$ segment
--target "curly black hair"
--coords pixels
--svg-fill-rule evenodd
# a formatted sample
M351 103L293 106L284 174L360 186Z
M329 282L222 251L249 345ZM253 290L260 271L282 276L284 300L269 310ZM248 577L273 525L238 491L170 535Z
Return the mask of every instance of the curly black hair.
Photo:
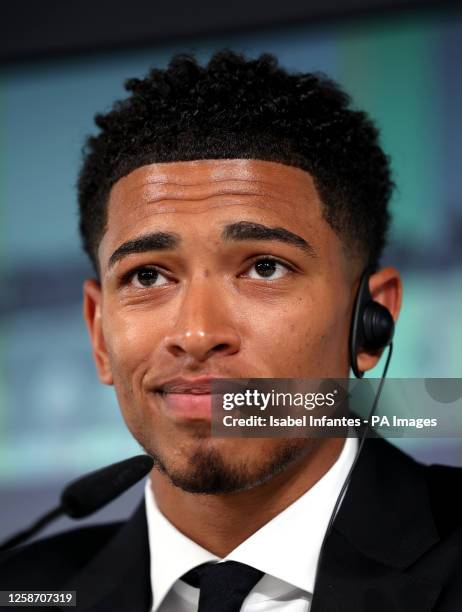
M96 115L95 121L100 133L89 137L83 150L84 158L78 181L80 228L83 246L98 273L97 249L105 230L109 192L115 182L140 166L151 163L208 159L243 158L273 161L301 168L312 175L323 205L323 216L349 249L353 257L359 256L364 265L378 266L386 240L390 218L388 206L393 187L389 162L378 141L378 130L364 112L352 109L350 97L335 83L320 73L290 74L279 66L276 58L268 53L252 60L227 49L214 54L205 67L200 65L193 56L181 54L173 57L166 69L152 69L144 79L132 78L124 84L131 96L115 103L109 113Z

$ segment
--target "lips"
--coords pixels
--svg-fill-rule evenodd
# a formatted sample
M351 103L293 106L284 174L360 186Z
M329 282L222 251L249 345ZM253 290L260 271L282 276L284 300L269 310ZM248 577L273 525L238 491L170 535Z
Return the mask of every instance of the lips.
M190 380L179 378L172 379L160 385L159 390L162 393L194 394L200 395L201 394L211 394L211 383L214 379L210 377L199 378Z
M191 394L169 393L161 396L162 408L165 415L170 419L179 422L202 420L200 421L210 421L212 417L212 396L209 394Z
M188 379L180 377L167 380L156 387L155 391L160 394L162 412L170 419L182 423L196 420L201 420L210 421L212 416L212 404L211 385L214 377L203 376L192 379Z

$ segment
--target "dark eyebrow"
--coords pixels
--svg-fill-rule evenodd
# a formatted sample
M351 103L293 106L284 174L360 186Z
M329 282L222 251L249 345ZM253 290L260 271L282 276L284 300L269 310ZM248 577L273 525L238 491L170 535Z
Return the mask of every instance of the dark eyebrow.
M222 232L222 239L226 241L265 240L275 240L296 246L305 252L312 256L316 256L315 250L307 241L300 236L290 231L280 227L269 227L262 224L251 222L242 221L227 225ZM108 266L108 270L115 265L116 262L129 255L144 252L170 250L178 247L181 241L180 235L168 232L153 232L133 239L126 242L119 246L112 254L109 259Z
M256 240L274 240L293 245L299 248L304 252L313 257L317 256L313 247L302 237L282 227L269 227L265 225L252 222L242 221L225 226L222 235L222 239L233 241Z
M108 270L118 261L124 257L131 254L162 250L168 250L176 248L182 240L178 234L167 232L154 232L135 238L124 243L115 250L109 258Z

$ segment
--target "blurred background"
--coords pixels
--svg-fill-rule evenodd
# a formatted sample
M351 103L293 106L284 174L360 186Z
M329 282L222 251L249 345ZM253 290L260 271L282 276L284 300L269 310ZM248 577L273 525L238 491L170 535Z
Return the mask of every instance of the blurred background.
M462 377L462 117L462 11L452 2L343 1L341 9L329 0L320 7L294 0L245 3L240 0L229 6L204 1L201 6L176 0L160 10L155 4L136 0L129 4L43 1L5 6L0 35L0 539L55 504L63 484L82 473L141 452L123 424L113 390L98 383L81 312L82 280L92 272L78 244L75 185L84 137L93 131L93 114L108 110L115 99L124 97L123 80L144 75L151 66L164 67L174 52L193 52L203 62L217 49L228 47L251 56L270 51L291 71L323 71L350 91L356 106L367 110L381 129L383 147L391 155L397 188L392 205L394 220L392 239L383 263L399 266L404 280L404 304L396 333L390 378ZM430 439L392 441L423 461L462 465L461 439ZM142 484L93 518L91 522L126 516L142 494ZM370 375L379 377L384 362ZM51 529L68 527L64 519Z

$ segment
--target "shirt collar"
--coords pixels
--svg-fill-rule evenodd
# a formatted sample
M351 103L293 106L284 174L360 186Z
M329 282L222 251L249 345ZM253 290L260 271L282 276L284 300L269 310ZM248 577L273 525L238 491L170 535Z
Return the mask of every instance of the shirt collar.
M225 560L235 560L250 565L293 586L309 592L313 592L318 557L327 526L338 495L356 455L358 442L356 438L348 437L337 460L320 480L298 499L229 553ZM160 511L157 505L148 478L145 489L145 497L151 561L151 585L154 603L153 612L157 610L174 583L186 572L200 564L220 559L181 533Z
M250 565L310 593L313 591L317 563L322 542L338 495L355 457L357 446L357 438L346 438L343 448L336 462L320 480L304 494L232 551L227 558Z
M146 515L147 519L150 554L150 565L151 585L153 597L153 612L157 610L174 583L184 574L198 565L210 561L219 561L217 557L180 532L160 511L156 503L148 477L145 488Z

